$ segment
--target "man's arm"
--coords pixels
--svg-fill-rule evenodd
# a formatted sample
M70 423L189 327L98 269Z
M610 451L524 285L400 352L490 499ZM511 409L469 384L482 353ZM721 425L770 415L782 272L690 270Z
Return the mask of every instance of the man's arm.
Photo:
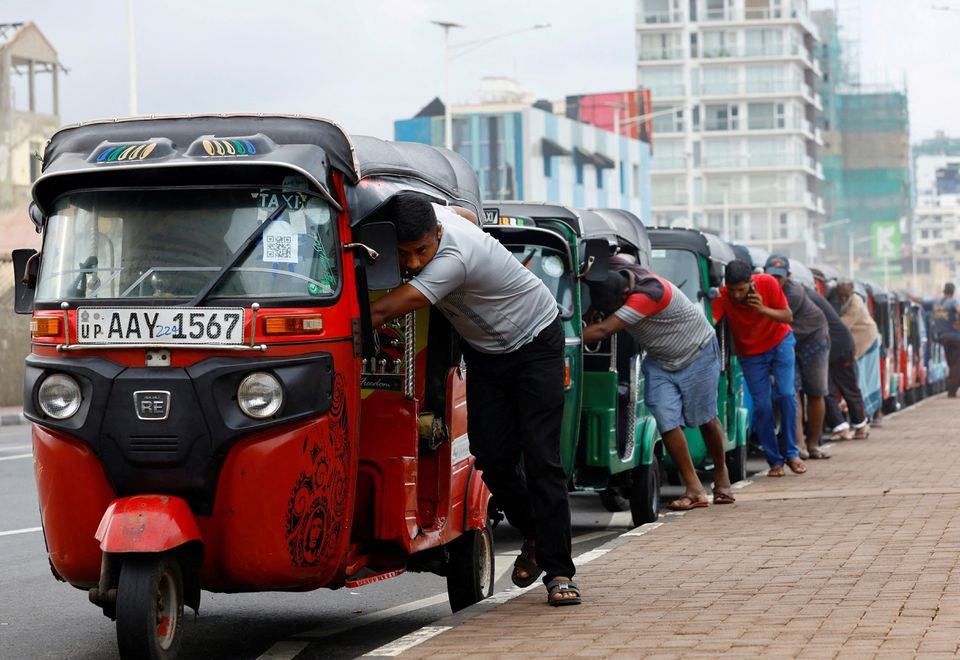
M771 319L780 322L788 324L792 322L793 316L791 309L789 307L781 308L776 308L770 307L764 304L764 300L758 292L753 292L748 295L747 300L750 305L756 309L758 313Z
M625 328L626 323L612 314L601 322L588 325L583 331L582 340L585 345L595 343Z
M416 288L408 283L403 285L391 291L371 304L371 318L373 327L377 328L386 323L402 316L407 313L430 305L430 301Z

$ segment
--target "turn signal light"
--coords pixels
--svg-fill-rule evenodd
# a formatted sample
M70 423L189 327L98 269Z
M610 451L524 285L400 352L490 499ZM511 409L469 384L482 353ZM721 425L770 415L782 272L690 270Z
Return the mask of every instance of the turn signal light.
M307 317L267 317L265 320L265 330L266 334L289 334L322 333L323 329L323 323L322 316L311 316Z
M571 362L569 357L564 357L564 389L569 388L571 384Z
M59 335L61 331L60 327L61 319L53 317L40 317L31 319L30 330L34 336L43 337L55 337Z

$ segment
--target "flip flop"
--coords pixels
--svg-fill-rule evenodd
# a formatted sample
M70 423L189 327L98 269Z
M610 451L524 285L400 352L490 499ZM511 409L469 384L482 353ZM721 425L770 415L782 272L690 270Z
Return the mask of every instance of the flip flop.
M713 494L713 503L717 505L730 504L735 503L735 498L732 493L720 491L715 490Z
M799 457L795 457L786 463L790 470L796 474L802 474L807 471L807 467Z
M667 504L667 508L672 511L687 511L696 508L704 508L709 506L709 502L706 500L697 500L685 495Z
M780 465L772 466L768 469L767 474L768 477L784 477L785 473L783 464L778 464Z
M823 451L819 448L813 448L809 450L809 458L818 460L825 459L830 459L831 455Z

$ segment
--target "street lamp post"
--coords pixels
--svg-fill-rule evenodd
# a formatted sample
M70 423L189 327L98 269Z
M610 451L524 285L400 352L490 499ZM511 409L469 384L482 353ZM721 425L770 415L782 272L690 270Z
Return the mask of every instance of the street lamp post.
M444 114L444 146L448 149L453 149L452 134L452 114L449 93L449 74L450 62L455 56L450 54L452 50L460 48L473 49L500 38L528 31L549 28L551 24L536 24L530 27L512 30L477 40L453 45L449 44L449 33L451 28L465 29L465 26L454 22L434 20L430 22L444 29L444 66L443 70L444 84L443 94Z
M453 22L437 21L430 21L434 24L443 28L444 32L444 53L443 82L444 86L443 93L444 115L444 146L448 149L452 149L452 115L450 107L449 92L449 67L450 55L449 34L450 28L464 28L464 26Z

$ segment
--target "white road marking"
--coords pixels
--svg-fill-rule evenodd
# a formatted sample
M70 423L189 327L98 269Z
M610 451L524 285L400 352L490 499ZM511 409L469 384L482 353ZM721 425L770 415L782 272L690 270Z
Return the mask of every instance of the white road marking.
M646 534L663 525L665 523L657 522L643 525L627 532L623 533L622 536L627 537L638 537Z
M34 527L30 528L25 528L21 529L4 531L0 531L0 536L7 536L31 533L42 531L42 527Z
M31 458L33 457L32 453L27 453L25 454L20 454L0 457L0 461L18 460L20 459Z
M29 450L33 447L29 444L20 444L18 445L0 445L0 449L7 451L16 451Z
M288 660L300 654L310 644L307 642L278 642L265 653L258 658L258 660Z
M412 648L452 628L451 626L427 626L413 632L368 653L366 657L395 657Z

